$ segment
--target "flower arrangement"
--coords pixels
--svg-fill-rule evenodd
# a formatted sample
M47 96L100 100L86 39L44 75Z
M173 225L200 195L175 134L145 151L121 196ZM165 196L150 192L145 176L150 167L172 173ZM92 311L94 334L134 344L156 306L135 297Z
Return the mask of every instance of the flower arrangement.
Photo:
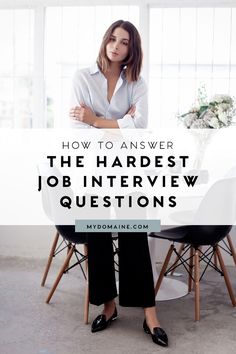
M198 128L203 129L212 128L216 129L229 126L232 122L233 118L236 113L235 103L233 99L229 95L219 94L214 95L208 102L205 95L203 95L203 91L199 90L198 106L191 108L189 112L178 116L182 121L184 125L188 128Z

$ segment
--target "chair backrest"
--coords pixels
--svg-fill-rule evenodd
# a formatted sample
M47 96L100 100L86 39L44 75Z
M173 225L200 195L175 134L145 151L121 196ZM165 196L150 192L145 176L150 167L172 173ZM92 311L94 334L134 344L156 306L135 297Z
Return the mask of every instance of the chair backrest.
M193 224L198 225L232 225L235 223L236 215L236 177L231 178L227 178L219 180L213 184L206 194L201 203L195 215Z
M186 227L186 233L184 237L184 242L189 244L198 245L213 245L221 241L225 237L227 236L235 222L236 216L236 177L231 178L227 178L219 180L212 185L201 202L199 207L195 215L193 225Z
M52 194L50 194L49 187L46 182L47 178L53 174L54 175L58 178L61 179L61 174L58 168L54 167L53 169L49 167L48 163L41 163L37 165L38 174L42 177L42 202L44 211L48 218L52 221L54 221L53 213L53 209Z
M74 194L71 188L62 186L62 175L60 171L56 166L50 167L48 163L40 163L37 167L39 175L42 177L42 202L45 213L51 221L57 224L61 222L63 224L67 224L67 219L72 220L71 225L77 217L74 214L74 208L68 209L60 208L60 198L65 195L70 197L72 201L74 198ZM51 187L47 184L47 180L49 176L54 176L58 179L59 183L56 187Z
M229 178L236 177L236 166L233 166L225 175L226 178Z
M64 225L63 222L65 214L67 210L58 211L58 197L65 194L65 188L66 190L66 195L70 196L71 200L74 197L72 189L68 187L61 188L60 186L55 189L48 186L47 182L47 178L53 175L58 178L60 184L62 180L62 175L59 169L56 167L51 168L47 163L40 163L37 167L39 175L42 177L42 201L44 210L49 219L54 222L55 226L62 237L73 243L87 243L87 233L76 233L74 224L72 225ZM62 225L58 225L60 220L62 221ZM73 224L76 217L72 218Z

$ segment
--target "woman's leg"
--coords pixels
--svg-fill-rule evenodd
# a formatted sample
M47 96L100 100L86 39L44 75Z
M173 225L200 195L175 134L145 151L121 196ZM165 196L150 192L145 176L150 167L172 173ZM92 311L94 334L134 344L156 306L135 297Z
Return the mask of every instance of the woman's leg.
M149 307L155 306L155 299L153 275L150 257L147 237L147 233L119 233L119 287L120 289L119 294L120 306Z
M119 284L120 285L119 294L120 306L128 306L143 307L147 324L151 330L155 327L161 327L156 315L154 285L152 269L148 243L147 234L145 233L119 233L119 273L120 271Z
M111 302L117 295L116 283L115 278L114 262L112 240L110 233L100 233L96 234L88 234L88 267L89 289L89 299L91 304L99 305Z

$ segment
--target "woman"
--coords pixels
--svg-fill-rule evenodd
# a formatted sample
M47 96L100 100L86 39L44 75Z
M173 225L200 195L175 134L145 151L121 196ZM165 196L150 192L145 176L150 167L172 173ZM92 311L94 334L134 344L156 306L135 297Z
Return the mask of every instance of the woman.
M69 111L75 125L81 128L143 128L147 127L147 89L144 81L140 76L142 61L141 37L134 25L127 21L119 20L112 24L104 35L96 65L92 67L78 71L73 79L73 93L72 98L74 107ZM164 346L168 346L168 339L165 331L161 328L156 315L153 277L146 233L139 233L135 236L131 233L119 233L119 301L121 306L132 306L144 308L145 319L143 325L144 331L150 334L154 343ZM103 312L92 323L92 332L103 330L117 318L115 299L117 295L111 234L105 233L97 235L93 234L88 235L89 273L89 295L90 303L97 305L104 304Z

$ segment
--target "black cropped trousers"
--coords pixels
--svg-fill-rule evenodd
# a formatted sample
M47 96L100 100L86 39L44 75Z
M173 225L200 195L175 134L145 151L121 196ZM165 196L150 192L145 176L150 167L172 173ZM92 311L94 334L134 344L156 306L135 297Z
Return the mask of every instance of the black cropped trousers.
M153 275L150 257L147 237L147 233L118 233L119 262L119 302L121 306L134 307L150 307L155 306L155 299ZM91 304L100 305L115 298L117 294L114 261L112 239L111 233L88 234L88 265L89 287L89 299Z

